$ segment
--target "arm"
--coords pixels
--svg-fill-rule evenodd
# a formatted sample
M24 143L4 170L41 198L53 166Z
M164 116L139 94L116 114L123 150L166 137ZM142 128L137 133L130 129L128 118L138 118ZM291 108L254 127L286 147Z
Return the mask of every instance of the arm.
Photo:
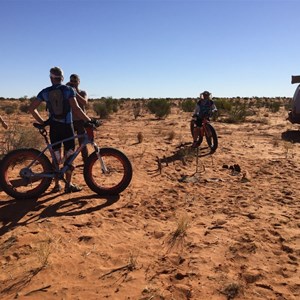
M69 100L70 105L72 109L72 112L81 119L85 121L91 121L91 120L85 113L78 104L76 97L70 97Z
M44 122L44 121L40 115L37 109L41 102L39 101L41 100L35 99L31 102L31 103L28 110L29 110L29 111L38 123L43 124Z
M194 111L193 117L197 117L199 114L200 110L200 106L197 104Z
M88 101L88 96L86 92L84 91L82 91L80 92L77 87L76 89L76 98L77 102L83 106L84 108L87 105Z
M217 110L217 108L214 102L213 101L211 108L212 112L216 112Z

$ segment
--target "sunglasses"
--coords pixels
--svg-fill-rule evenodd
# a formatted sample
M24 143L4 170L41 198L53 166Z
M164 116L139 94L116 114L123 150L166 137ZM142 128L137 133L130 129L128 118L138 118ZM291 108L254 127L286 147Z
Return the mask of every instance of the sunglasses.
M61 76L50 73L50 78L56 78L54 79L61 78L63 77Z
M78 83L78 80L70 80L71 83Z

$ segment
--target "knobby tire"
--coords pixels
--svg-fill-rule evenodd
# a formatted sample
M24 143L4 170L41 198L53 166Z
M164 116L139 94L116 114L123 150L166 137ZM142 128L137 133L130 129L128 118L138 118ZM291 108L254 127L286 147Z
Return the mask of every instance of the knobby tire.
M3 190L9 195L14 198L18 200L27 199L34 199L38 198L41 194L45 192L51 184L52 178L25 178L20 176L20 171L28 166L32 161L36 160L32 167L29 169L34 173L47 173L53 171L52 166L48 158L38 150L31 148L27 149L20 149L14 150L10 152L2 159L0 169L0 184Z
M208 128L207 132L211 133L209 134L206 133L206 140L209 147L211 151L211 153L214 153L218 147L218 138L216 132L214 128L211 124L206 124L207 130Z
M101 165L96 152L93 152L88 158L85 164L84 169L84 178L86 183L92 191L100 195L116 195L120 193L126 189L130 183L132 178L132 166L128 158L120 151L116 149L112 148L100 148L100 154L108 170L108 174L104 174L101 168Z

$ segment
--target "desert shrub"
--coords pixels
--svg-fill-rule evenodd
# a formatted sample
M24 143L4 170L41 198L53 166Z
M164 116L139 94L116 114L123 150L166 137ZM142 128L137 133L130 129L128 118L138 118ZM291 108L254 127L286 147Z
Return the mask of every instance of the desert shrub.
M228 114L228 116L224 121L228 123L237 123L245 121L247 114L248 114L247 109L247 104L239 101L238 101L236 102L235 102L231 108L231 109Z
M93 108L97 115L101 117L100 118L106 119L109 115L109 112L107 107L105 103L101 102L96 102L93 104Z
M109 97L105 99L104 102L107 107L109 113L116 112L118 111L118 106L119 104L117 99L113 99L112 97Z
M141 103L139 102L137 102L133 104L133 109L134 119L137 119L138 116L140 116L141 110Z
M215 101L214 102L217 108L220 112L224 111L226 112L230 112L232 108L232 102L226 99L218 98L213 100Z
M275 113L279 111L281 106L281 103L277 101L269 103L268 108L272 113Z
M44 111L46 111L46 103L44 102L42 102L38 107L37 109L39 112Z
M181 107L184 112L193 112L195 108L195 101L191 99L186 99L188 100L184 100L181 104Z
M142 132L138 132L137 137L138 143L142 143L144 138L143 133Z
M4 110L6 114L10 115L11 114L15 113L16 109L16 107L14 106L7 106Z
M149 109L150 113L155 114L156 117L161 119L162 118L166 117L170 112L171 110L171 106L170 102L166 99L151 99L147 104L147 108Z
M17 149L24 148L37 148L37 145L41 145L41 147L38 148L42 148L43 144L44 146L44 141L40 135L34 129L34 128L21 127L17 124L14 125L9 127L9 129L4 132L2 142L1 140L0 147L0 158L1 158L7 153L10 151Z
M102 118L108 118L108 117L111 113L119 111L118 110L118 100L116 99L112 99L110 96L109 98L105 98L99 101L93 103L93 108L96 113Z
M29 104L27 103L21 103L19 107L19 110L24 113L28 113Z
M287 102L285 102L284 105L283 104L285 110L287 111L291 110L291 103Z

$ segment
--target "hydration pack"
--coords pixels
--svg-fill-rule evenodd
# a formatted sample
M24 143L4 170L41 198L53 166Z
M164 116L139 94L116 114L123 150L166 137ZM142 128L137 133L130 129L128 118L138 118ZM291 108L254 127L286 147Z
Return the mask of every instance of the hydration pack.
M52 117L56 119L65 119L67 115L70 110L70 107L68 101L64 97L62 87L58 87L60 88L52 89L49 93L49 97L47 103L47 108L49 111Z

